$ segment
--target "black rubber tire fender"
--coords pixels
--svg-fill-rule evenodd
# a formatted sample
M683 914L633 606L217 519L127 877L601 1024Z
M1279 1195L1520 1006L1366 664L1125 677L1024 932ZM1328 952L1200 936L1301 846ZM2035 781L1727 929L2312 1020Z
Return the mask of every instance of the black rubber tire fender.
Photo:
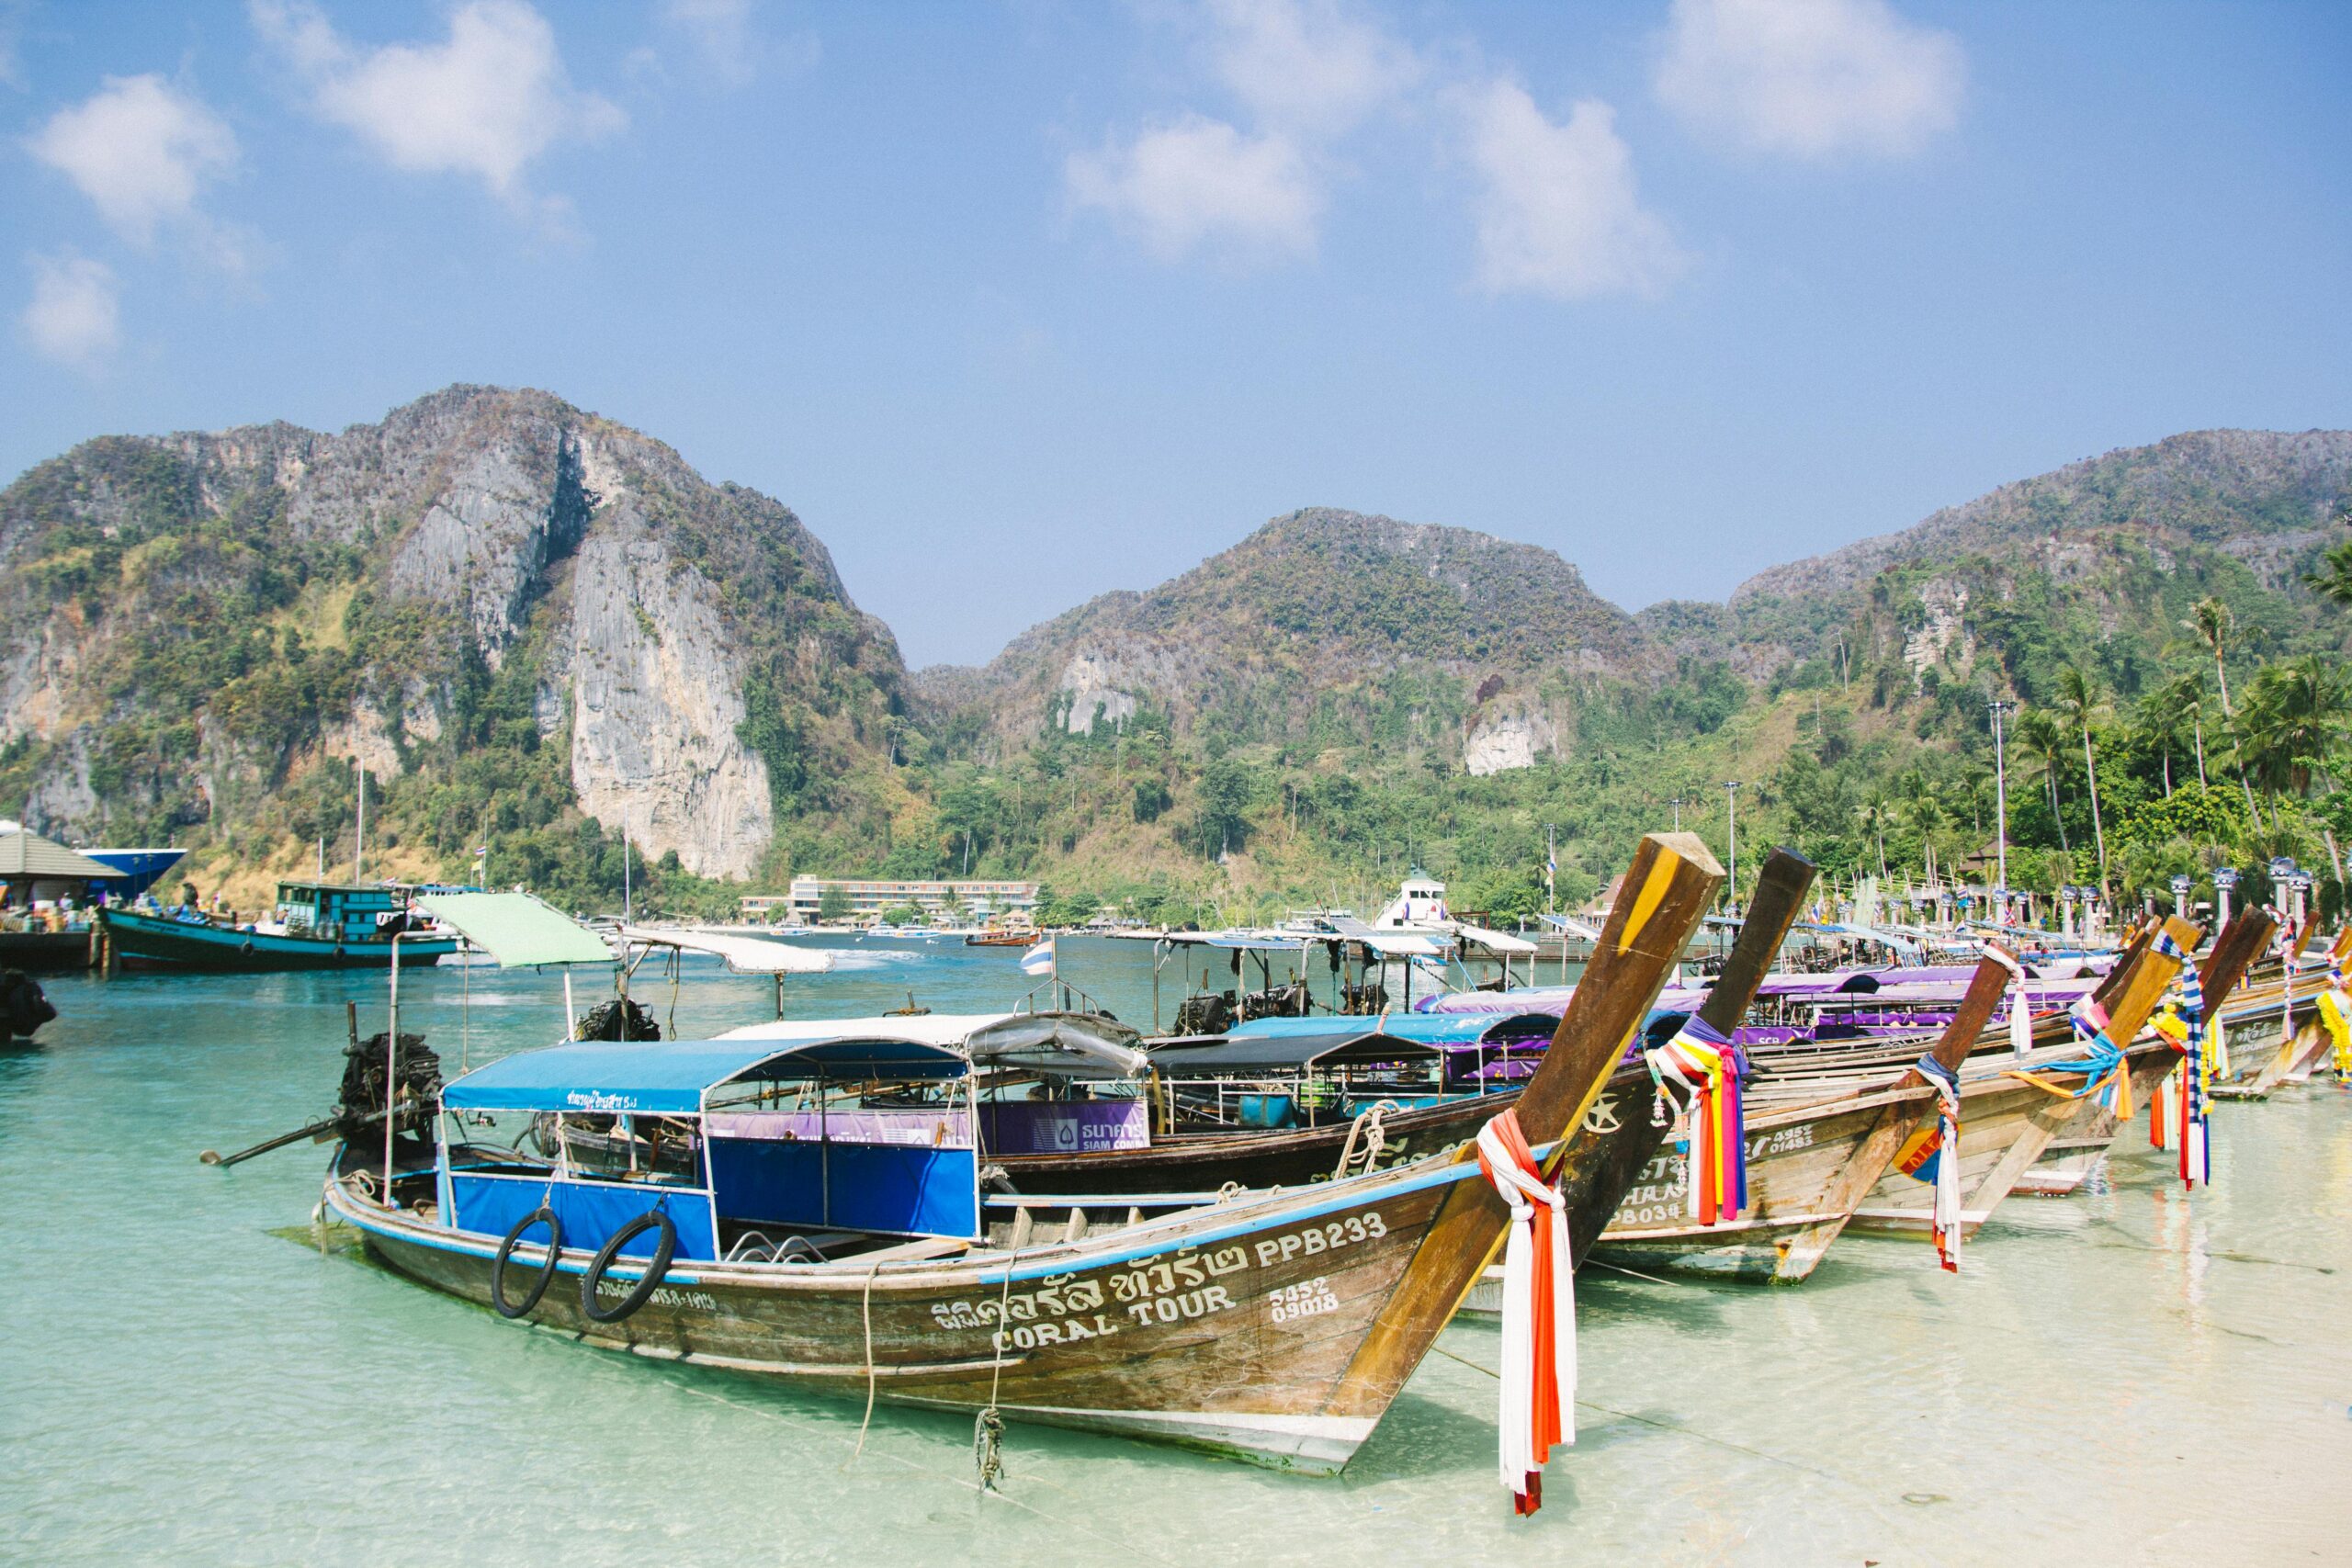
M581 1279L581 1305L583 1315L598 1325L622 1322L645 1304L662 1282L673 1256L676 1241L675 1226L664 1210L655 1209L643 1213L614 1234L598 1252ZM617 1258L621 1247L649 1226L659 1226L660 1235L653 1256L635 1287L610 1309L599 1306L595 1290L609 1266Z
M503 1318L516 1319L526 1315L535 1308L559 1271L562 1237L560 1220L548 1207L541 1207L523 1218L507 1233L495 1256L490 1281L491 1303ZM512 1255L526 1231L543 1222L549 1233L546 1260L521 1303L510 1304L504 1293L504 1275Z

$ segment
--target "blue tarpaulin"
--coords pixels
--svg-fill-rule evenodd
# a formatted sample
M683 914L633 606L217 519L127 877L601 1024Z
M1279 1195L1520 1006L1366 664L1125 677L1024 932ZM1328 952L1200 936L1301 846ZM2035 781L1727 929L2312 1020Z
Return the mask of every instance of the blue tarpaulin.
M699 1112L707 1091L737 1077L758 1075L786 1078L875 1076L909 1078L956 1078L967 1075L969 1064L955 1051L910 1042L840 1039L784 1043L755 1040L655 1043L575 1042L504 1057L444 1086L442 1102L449 1110L563 1111L686 1114Z
M1451 1014L1392 1012L1384 1017L1340 1017L1264 1018L1242 1023L1228 1032L1234 1039L1366 1038L1384 1035L1432 1045L1551 1038L1558 1021L1550 1015L1477 1013Z

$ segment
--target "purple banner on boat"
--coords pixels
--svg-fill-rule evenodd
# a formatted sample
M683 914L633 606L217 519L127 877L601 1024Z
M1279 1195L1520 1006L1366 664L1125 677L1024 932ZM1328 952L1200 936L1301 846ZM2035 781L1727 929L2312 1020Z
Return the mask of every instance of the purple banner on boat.
M983 1101L980 1107L987 1150L1007 1156L1138 1149L1149 1146L1148 1107L1141 1100L1068 1101Z

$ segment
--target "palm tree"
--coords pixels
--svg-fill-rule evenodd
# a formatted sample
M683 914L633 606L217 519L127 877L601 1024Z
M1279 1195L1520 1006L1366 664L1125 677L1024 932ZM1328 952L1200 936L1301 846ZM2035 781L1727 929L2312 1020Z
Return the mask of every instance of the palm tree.
M2258 674L2244 715L2243 741L2252 773L2264 778L2266 793L2275 797L2281 790L2298 798L2309 793L2315 772L2325 785L2328 762L2344 743L2347 720L2352 720L2352 680L2319 655L2309 654L2266 666Z
M1885 853L1884 832L1889 803L1882 787L1874 786L1858 807L1856 814L1863 828L1875 836L1880 883L1884 885L1888 878Z
M2072 728L2079 728L2086 757L2086 776L2100 868L2100 887L2103 895L2109 887L2109 863L2099 805L2090 726L2102 708L2102 700L2095 681L2078 665L2070 665L2059 673L2058 705Z
M2201 725L2203 691L2201 672L2188 670L2160 688L2157 699L2176 718L2184 714L2190 718L2200 788L2208 787Z
M2172 755L2179 741L2179 724L2188 716L2174 700L2169 688L2151 691L2141 699L2132 721L2140 738L2160 753L2164 795L2168 799L2173 793Z
M2210 595L2194 604L2191 616L2184 625L2211 650L2215 662L2222 707L2225 724L2233 717L2226 677L2224 652L2233 627L2233 616L2226 603ZM2252 789L2241 764L2241 783L2250 815L2256 809Z
M2056 824L2062 854L2070 852L2059 800L2058 781L2063 767L2066 739L2049 713L2039 709L2030 709L2019 716L2015 733L2021 750L2035 761L2047 786L2053 820Z
M2352 539L2348 539L2327 550L2321 558L2320 570L2305 578L2305 582L2324 599L2352 609ZM2346 507L2335 520L2340 523L2352 523L2352 507Z

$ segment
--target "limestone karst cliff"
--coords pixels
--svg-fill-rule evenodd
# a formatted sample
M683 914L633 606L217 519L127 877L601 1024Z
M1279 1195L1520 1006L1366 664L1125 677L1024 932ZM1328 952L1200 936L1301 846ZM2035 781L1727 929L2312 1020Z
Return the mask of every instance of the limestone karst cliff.
M28 472L0 497L0 764L34 822L69 834L165 834L231 824L274 800L298 800L322 763L358 762L390 793L409 780L424 829L445 852L495 826L542 827L566 805L630 836L641 853L705 875L748 875L770 851L779 809L821 808L821 782L871 760L900 700L901 665L888 631L851 605L824 547L784 506L743 488L708 483L662 444L539 392L456 386L335 435L276 423L214 434L95 440ZM512 763L508 802L485 758ZM304 837L298 810L278 826Z

